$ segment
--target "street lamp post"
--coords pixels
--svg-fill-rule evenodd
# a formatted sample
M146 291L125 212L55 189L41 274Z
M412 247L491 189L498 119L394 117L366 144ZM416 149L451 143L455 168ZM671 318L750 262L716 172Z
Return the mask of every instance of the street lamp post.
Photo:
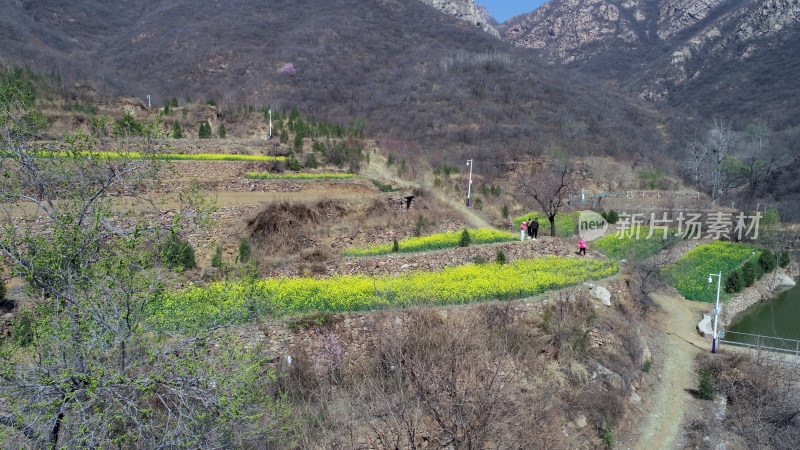
M718 337L717 328L717 324L719 312L719 302L721 282L721 272L717 274L710 274L708 280L709 284L713 282L712 277L718 277L718 282L716 300L714 314L713 330L712 345L712 353L715 353L716 347L717 335Z
M468 188L467 207L469 207L470 203L471 188L472 180L472 175L473 159L471 159L467 161L467 165L470 167L470 171Z

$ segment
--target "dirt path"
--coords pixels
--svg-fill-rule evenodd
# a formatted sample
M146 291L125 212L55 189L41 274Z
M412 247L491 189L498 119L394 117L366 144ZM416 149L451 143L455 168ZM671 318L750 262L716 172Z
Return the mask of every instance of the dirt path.
M426 194L431 194L440 202L452 208L462 214L467 225L472 228L494 228L489 222L469 208L463 203L448 196L444 193L436 189L431 189L432 184L429 179L429 176L425 176L423 183L427 186L422 186L418 183L412 182L398 178L387 168L386 159L381 155L370 155L370 164L360 173L365 176L389 181L394 185L398 185L410 190L416 188L424 187Z
M648 415L643 418L638 440L631 448L638 449L662 448L667 449L675 448L680 443L676 440L680 434L686 405L693 400L689 390L697 388L694 378L694 361L697 354L702 351L710 351L710 342L699 336L694 328L704 312L708 312L714 307L707 304L689 301L678 295L669 293L658 293L656 299L661 308L657 319L664 341L661 347L661 355L654 353L654 369L660 378L660 382L656 388L647 407Z

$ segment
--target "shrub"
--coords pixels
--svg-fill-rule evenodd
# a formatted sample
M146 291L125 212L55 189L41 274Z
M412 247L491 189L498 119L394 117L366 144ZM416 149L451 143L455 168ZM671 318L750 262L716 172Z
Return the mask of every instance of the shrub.
M243 237L240 241L238 251L237 261L241 263L246 263L250 261L252 250L251 246L247 238Z
M17 345L21 347L27 347L33 343L35 336L35 321L32 313L25 309L14 322L13 332L13 338Z
M645 361L642 368L643 372L648 373L651 371L652 367L652 360L649 360L649 359Z
M302 132L298 131L295 135L294 142L294 150L298 152L301 152L303 148L303 141L304 137Z
M196 268L195 252L190 243L183 241L174 233L170 232L163 244L161 252L161 260L166 266L180 272L187 269Z
M287 161L287 166L290 170L295 171L299 171L301 168L300 162L293 156L291 156Z
M316 159L315 153L311 152L313 153L308 153L306 156L304 165L308 168L312 168L316 169L319 165L317 160Z
M466 247L470 245L471 241L471 239L469 231L465 229L460 235L459 244L460 247Z
M508 206L504 204L502 210L502 216L504 219L509 217L509 211Z
M115 136L124 136L126 135L139 136L143 135L146 127L146 123L135 120L131 114L126 112L122 118L114 120L112 129Z
M765 273L775 270L776 259L775 255L771 250L767 249L762 249L761 254L759 257L759 264L762 268Z
M225 138L227 134L227 131L225 126L224 123L221 122L218 128L218 133L217 133L219 138Z
M215 252L211 260L211 266L217 268L221 268L223 263L222 260L222 251L221 247L217 244L215 251Z
M495 259L495 263L499 265L503 265L506 264L506 257L503 251L502 250L498 250L497 255Z
M4 282L0 281L0 303L1 303L5 300L7 291L7 289Z
M396 237L392 239L394 240L393 241L392 252L399 252L399 243Z
M279 137L280 141L281 144L285 144L288 143L289 137L288 132L286 128L283 128L280 133Z
M779 265L781 268L785 268L790 264L791 260L790 254L787 250L783 250L780 255L779 260Z
M610 224L616 224L619 220L619 216L617 212L612 209L613 210L610 210L603 216L606 221Z
M319 327L320 328L328 328L343 320L342 317L327 311L315 311L290 318L287 323L288 328L295 331L303 329Z
M178 122L177 121L173 123L172 130L172 137L175 139L179 139L183 137L183 134L180 126Z
M741 292L744 288L744 279L740 270L736 269L736 270L731 271L725 281L725 291L729 293L736 293Z
M699 387L697 392L698 398L706 400L713 400L716 393L716 388L713 381L711 371L708 369L703 369L699 371L700 380Z
M615 436L613 430L613 425L612 420L610 415L606 414L603 420L603 425L599 429L599 433L600 437L603 441L607 448L613 448L615 441Z
M419 215L419 216L415 223L414 232L414 236L419 237L423 235L427 227L427 223L422 215Z
M483 203L482 199L478 197L479 198L475 198L474 204L474 208L479 210L482 209L483 205Z
M374 185L382 192L392 192L394 189L392 185L387 184L383 184L380 182L375 180L371 180Z
M173 97L171 101L171 107L175 108L179 107L179 106L177 98ZM188 104L188 101L187 102Z
M639 175L639 179L642 180L641 184L643 188L648 188L652 190L659 188L659 181L664 175L664 173L659 171L653 170L648 170L646 171L642 171Z
M751 260L748 260L743 266L741 270L744 286L749 287L753 285L757 278L759 274L759 270L757 264Z

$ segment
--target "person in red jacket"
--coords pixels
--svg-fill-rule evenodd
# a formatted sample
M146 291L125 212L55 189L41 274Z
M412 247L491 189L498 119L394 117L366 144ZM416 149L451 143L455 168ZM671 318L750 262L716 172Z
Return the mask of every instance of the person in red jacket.
M579 254L582 254L585 258L586 254L586 242L582 237L579 241Z

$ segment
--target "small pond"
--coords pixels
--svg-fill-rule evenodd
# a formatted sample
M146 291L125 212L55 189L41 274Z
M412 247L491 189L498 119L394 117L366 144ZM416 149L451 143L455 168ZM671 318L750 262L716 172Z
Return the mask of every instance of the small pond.
M800 340L800 283L794 287L780 293L773 299L754 305L735 318L728 331L778 337L785 339ZM750 342L730 333L724 339ZM769 342L769 346L777 346L778 342ZM794 348L795 344L790 346Z

